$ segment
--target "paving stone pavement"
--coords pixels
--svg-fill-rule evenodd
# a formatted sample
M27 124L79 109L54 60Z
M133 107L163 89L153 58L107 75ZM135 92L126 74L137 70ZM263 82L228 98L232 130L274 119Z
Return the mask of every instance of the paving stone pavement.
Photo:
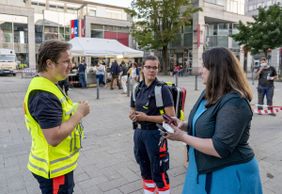
M87 99L91 107L91 112L83 121L86 132L86 139L84 140L78 167L75 171L75 194L123 194L127 193L138 194L142 194L140 179L140 172L133 156L133 151L132 136L133 134L131 122L128 118L129 102L129 98L125 95L121 94L121 90L110 90L106 88L100 88L100 99L96 100L96 89L92 88L84 89L72 88L69 95L76 101ZM40 192L37 183L26 168L31 140L24 124L22 105L23 98L27 87L30 80L18 77L0 77L0 194L36 194ZM252 125L250 142L259 161L261 176L265 194L279 194L282 190L282 111L275 117L254 115ZM184 160L185 147L182 143L176 142L170 142L169 147L171 158L169 174L171 182L172 194L179 194L181 192L186 170L184 166ZM193 105L204 87L198 79L198 90L194 91L195 85L195 77L179 77L179 85L187 88L188 91L185 110L187 116ZM275 91L274 104L282 105L282 83L277 81ZM253 86L254 98L253 103L257 102L256 87L256 82ZM167 81L173 80L173 77L162 76L161 79Z

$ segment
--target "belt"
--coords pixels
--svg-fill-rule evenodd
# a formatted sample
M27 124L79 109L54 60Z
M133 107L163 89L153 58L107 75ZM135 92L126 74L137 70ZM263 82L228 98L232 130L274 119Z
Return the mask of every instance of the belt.
M144 130L156 130L159 128L157 126L153 124L147 125L143 125L136 122L133 122L133 129L137 129L138 128Z
M156 130L159 128L155 125L141 125L141 129L144 130Z

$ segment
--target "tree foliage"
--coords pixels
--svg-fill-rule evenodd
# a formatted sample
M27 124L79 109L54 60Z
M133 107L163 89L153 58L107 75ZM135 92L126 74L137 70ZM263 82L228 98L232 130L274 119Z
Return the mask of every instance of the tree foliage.
M181 27L191 24L192 14L202 9L200 8L194 7L191 0L133 0L130 9L125 10L130 16L134 18L133 24L131 30L132 35L135 39L140 47L146 50L153 49L162 49L163 64L163 69L165 73L167 71L168 59L167 50L168 52L168 44L176 38L176 34L180 31Z
M255 22L250 22L245 25L240 21L238 27L239 33L231 36L233 39L239 42L240 45L244 45L246 49L251 51L253 54L264 53L266 57L269 49L274 49L278 47L282 46L282 8L278 5L272 5L268 9L260 7L258 10L258 15L253 17Z

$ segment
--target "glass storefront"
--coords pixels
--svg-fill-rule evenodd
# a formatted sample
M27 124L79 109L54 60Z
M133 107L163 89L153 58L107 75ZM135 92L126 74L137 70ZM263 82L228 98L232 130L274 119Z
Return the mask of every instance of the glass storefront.
M175 35L175 39L170 43L170 47L182 47L182 35L183 34L179 33Z
M56 39L64 41L69 41L70 39L70 28L68 27L50 26L36 25L35 26L35 40L36 44L38 44L42 43L43 39L45 40ZM43 35L43 27L44 29L44 38Z
M13 29L12 25L14 25L10 22L4 22L4 20L2 24L0 24L0 42L3 43L13 43L13 32L12 27Z
M29 25L25 24L14 23L14 41L15 43L26 44L28 43L28 26Z
M42 43L43 37L42 33L43 31L43 26L41 25L35 25L35 43L38 44Z
M185 26L183 32L184 30L184 38L183 36L184 40L184 47L191 48L192 48L192 47L193 31L192 26Z
M57 26L44 26L44 40L58 39L58 30L59 30Z
M10 15L6 14L0 14L0 48L6 48L13 49L15 52L18 60L22 63L28 64L28 30L27 17L23 16Z
M205 45L207 49L209 49L215 47L224 47L237 49L240 46L233 40L232 39L232 43L233 44L229 43L229 36L238 32L237 28L236 30L236 25L231 23L218 23L216 24L206 24L206 31L207 29L206 38L205 36L206 43Z

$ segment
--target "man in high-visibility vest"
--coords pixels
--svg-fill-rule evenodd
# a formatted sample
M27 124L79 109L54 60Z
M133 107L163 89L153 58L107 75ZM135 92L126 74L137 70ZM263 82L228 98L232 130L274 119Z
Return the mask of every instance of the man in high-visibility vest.
M70 52L71 45L67 43L55 40L43 42L39 49L37 65L38 76L34 77L31 81L24 99L24 110L26 126L32 138L32 143L27 167L38 181L42 194L55 194L64 193L69 194L73 193L74 183L73 172L76 167L82 140L84 132L81 123L82 118L89 114L90 109L87 101L82 101L78 103L73 103L71 99L58 87L57 82L66 79L72 67L72 58Z

